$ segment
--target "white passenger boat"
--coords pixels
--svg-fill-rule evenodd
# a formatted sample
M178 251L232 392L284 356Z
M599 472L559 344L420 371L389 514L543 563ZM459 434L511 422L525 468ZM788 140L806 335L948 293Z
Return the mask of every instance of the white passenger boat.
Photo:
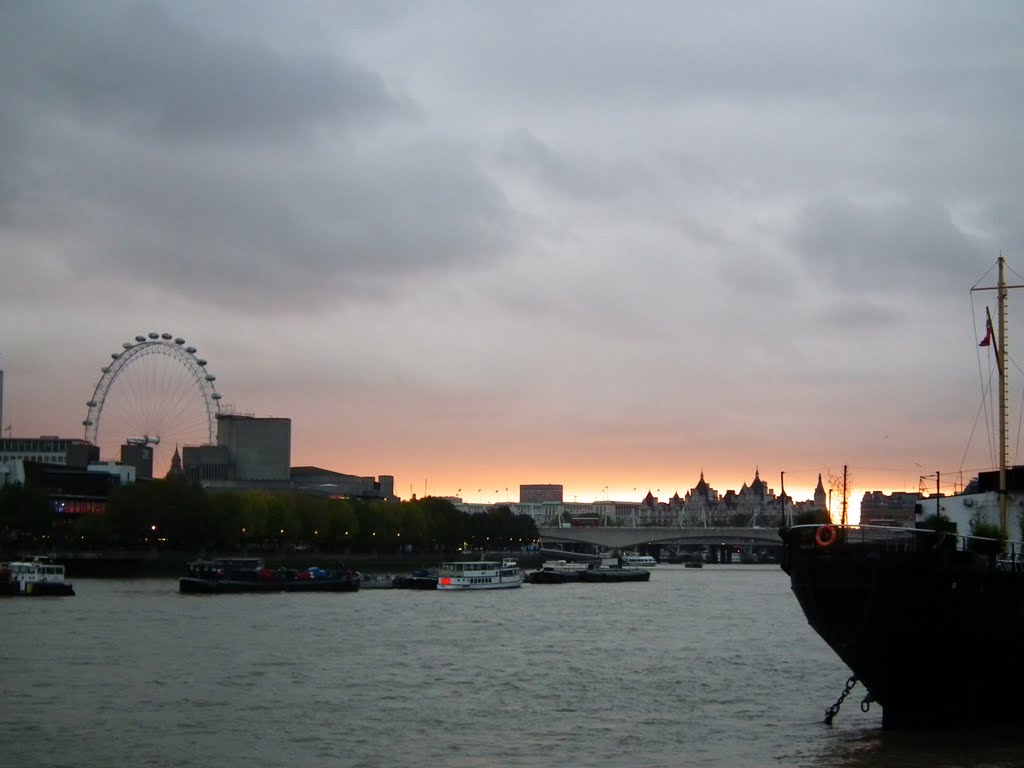
M647 568L657 565L657 561L654 557L649 555L629 554L623 554L622 559L623 566Z
M0 595L17 596L71 596L75 594L72 584L65 580L65 567L43 557L37 557L30 561L16 561L0 565Z
M502 561L458 561L441 563L438 573L437 590L471 590L513 588L520 587L524 580L522 571L515 560L507 558Z

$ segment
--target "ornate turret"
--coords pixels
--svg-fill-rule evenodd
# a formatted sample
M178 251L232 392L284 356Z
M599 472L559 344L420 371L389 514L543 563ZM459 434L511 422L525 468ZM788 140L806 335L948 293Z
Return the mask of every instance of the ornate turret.
M814 508L820 510L826 509L827 496L822 481L821 474L819 473L818 478L818 482L814 492Z
M703 472L701 469L700 478L694 489L693 496L708 499L710 487L705 480Z
M749 491L751 495L756 495L759 499L764 499L767 494L767 485L759 476L759 468L755 467L755 477L750 486Z
M175 478L184 478L185 474L177 445L176 446L171 461L171 466L166 476L168 479Z

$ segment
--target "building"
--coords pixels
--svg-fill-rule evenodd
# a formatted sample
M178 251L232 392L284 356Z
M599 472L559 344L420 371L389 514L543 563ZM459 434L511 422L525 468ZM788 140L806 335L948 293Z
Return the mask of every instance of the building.
M527 504L560 503L563 501L563 486L560 484L520 484L519 500L521 504Z
M153 448L147 442L137 441L127 443L120 446L120 463L134 468L136 479L153 479Z
M865 493L861 501L860 514L860 520L861 524L882 525L889 525L905 527L912 527L915 522L915 507L919 502L919 494L915 492L892 492L889 496L878 490Z
M291 473L290 456L291 419L286 418L258 418L250 415L218 414L217 445L227 449L230 461L229 479L239 481L266 481L289 482Z
M679 518L681 526L708 526L717 521L721 498L719 492L708 484L701 469L699 480L692 489L690 489L681 500L676 493L669 505L679 505Z
M6 485L24 485L25 481L24 466L23 460L19 459L11 459L6 461L0 462L0 489Z
M382 475L378 478L349 475L311 466L302 466L291 469L291 490L311 495L332 497L398 501L398 497L394 493L394 476Z
M18 459L30 462L55 465L84 470L88 465L99 462L99 448L83 439L63 438L55 436L42 436L38 438L0 438L0 463Z
M562 513L566 511L567 506L578 507L585 507L587 512L591 511L589 504L579 505L566 505L560 501L550 501L548 502L539 502L521 503L514 505L508 505L514 514L525 514L531 516L538 526L545 525L558 525L561 520ZM461 512L470 513L478 510L471 510L469 505L460 499L452 502ZM488 507L477 511L486 511Z
M85 468L70 468L48 463L25 461L24 466L24 483L43 490L48 495L53 509L59 516L76 517L85 514L105 514L111 494L122 484L121 472L110 472L105 466L96 471Z
M203 484L212 481L226 481L230 479L231 457L227 447L222 445L203 445L201 446L185 446L182 450L182 463L186 479L199 482Z
M530 515L539 526L578 525L613 525L629 527L767 527L782 524L783 517L818 512L824 513L827 498L820 475L812 499L796 501L788 494L777 494L759 475L756 467L753 480L738 491L730 490L722 494L708 483L702 470L695 486L682 496L677 491L666 501L661 501L650 490L641 501L600 500L591 502L537 501L517 503L471 504L458 499L451 500L459 510L469 514L486 512L497 507L509 507L513 513ZM561 488L561 486L524 486L520 486L522 498L525 489Z
M185 446L182 450L181 463L185 479L198 482L210 490L261 490L281 492L294 492L323 496L396 501L393 476L366 477L340 473L316 467L290 467L291 420L287 418L266 418L236 414L218 414L217 445Z
M135 483L138 477L136 468L131 465L111 461L94 464L90 464L87 468L89 472L98 473L105 473L116 477L120 486L129 485Z

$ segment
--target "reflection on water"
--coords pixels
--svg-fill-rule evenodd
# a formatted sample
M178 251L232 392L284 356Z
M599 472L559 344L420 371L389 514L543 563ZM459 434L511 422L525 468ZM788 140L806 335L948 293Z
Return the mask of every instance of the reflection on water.
M835 742L827 757L832 765L848 768L876 768L881 765L890 768L922 768L926 766L970 766L974 768L1009 768L1024 765L1024 734L1004 728L986 730L893 732L872 728L854 732Z
M181 596L173 580L77 581L74 599L0 601L3 631L0 724L0 765L45 765L102 768L109 766L395 766L751 766L1012 766L1020 748L1011 738L977 734L891 734L880 732L880 708L861 713L857 688L830 727L821 724L825 711L843 689L848 671L810 629L777 566L710 566L700 569L658 565L648 583L529 585L517 590L458 593L372 589L354 594Z

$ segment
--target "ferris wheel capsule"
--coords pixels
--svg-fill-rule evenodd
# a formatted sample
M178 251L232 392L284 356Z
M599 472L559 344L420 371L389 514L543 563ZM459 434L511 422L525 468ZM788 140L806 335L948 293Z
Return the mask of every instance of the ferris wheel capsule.
M185 351L189 353L194 355L196 353L197 349L193 346L188 346Z
M185 344L185 340L179 337L174 339L174 343L179 346L183 345Z
M146 337L141 335L137 335L136 337L135 335L135 341L140 343L146 341Z
M197 358L196 361L197 365L204 367L207 365L207 361L205 359Z
M169 333L164 332L166 333L161 334L161 338L166 341L168 341L172 339L172 335Z
M130 349L135 345L131 342L124 342L122 346L125 350Z
M150 332L148 335L149 339L153 340L157 340L159 338L159 334L156 332Z

